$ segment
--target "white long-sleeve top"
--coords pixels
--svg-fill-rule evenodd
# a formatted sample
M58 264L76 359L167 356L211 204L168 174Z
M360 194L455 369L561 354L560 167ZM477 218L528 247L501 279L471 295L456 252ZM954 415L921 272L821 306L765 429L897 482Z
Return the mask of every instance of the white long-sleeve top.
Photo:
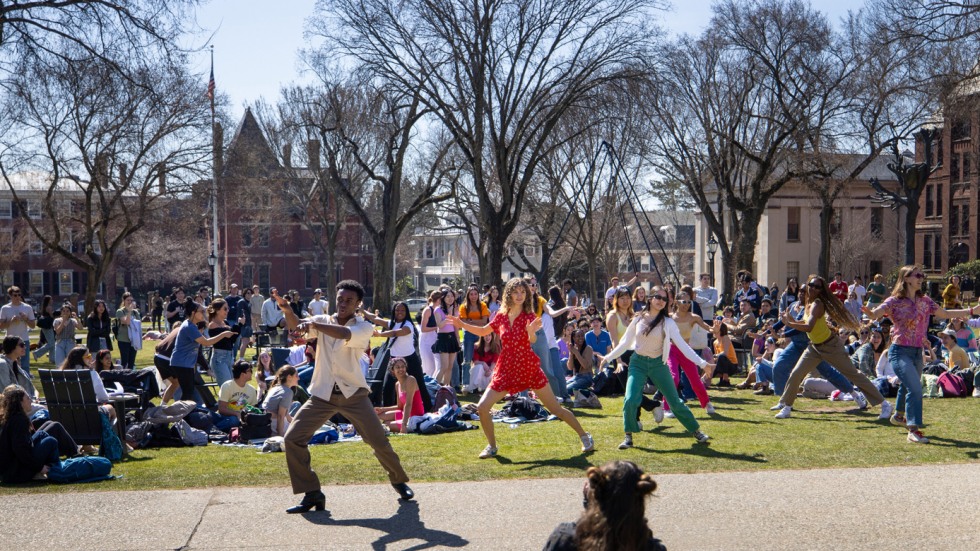
M659 326L646 334L646 329L653 320L645 315L641 315L633 318L618 346L607 355L607 359L611 361L630 349L643 356L651 358L660 357L666 365L670 352L671 346L676 345L691 362L703 368L708 362L698 355L694 351L681 336L675 321L669 317L665 317Z

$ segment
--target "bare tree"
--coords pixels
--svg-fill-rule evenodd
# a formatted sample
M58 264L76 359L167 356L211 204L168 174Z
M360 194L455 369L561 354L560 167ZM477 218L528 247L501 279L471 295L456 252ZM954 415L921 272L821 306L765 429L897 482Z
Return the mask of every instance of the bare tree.
M394 3L383 0L328 0L321 4L325 9L313 18L312 34L327 37L338 51L354 57L364 68L407 90L419 90L421 102L439 118L464 156L479 205L480 230L485 236L479 254L482 281L498 281L507 239L519 223L529 189L556 125L572 106L580 105L606 83L637 77L638 61L652 35L646 24L659 1L583 0L490 0L465 4L454 0L412 0Z
M418 214L426 207L450 199L450 190L458 172L447 160L452 145L444 140L427 141L420 135L419 122L428 114L417 94L378 82L352 81L341 84L326 82L320 87L289 91L280 110L287 125L314 136L324 144L323 152L325 164L317 179L325 182L358 218L373 246L374 304L385 307L391 303L394 290L394 257L398 242ZM319 172L319 158L314 166L314 172Z
M86 308L91 309L98 286L129 238L146 225L148 213L170 194L188 190L208 156L208 103L202 92L201 79L185 70L182 57L145 58L132 51L132 64L124 66L128 78L118 78L123 61L111 65L96 57L80 61L81 53L65 56L26 56L7 85L4 103L0 173L18 205L25 203L14 181L32 173L33 185L42 190L40 219L22 216L32 232L50 252L57 254L87 273ZM78 238L80 250L65 247L63 237L70 229Z

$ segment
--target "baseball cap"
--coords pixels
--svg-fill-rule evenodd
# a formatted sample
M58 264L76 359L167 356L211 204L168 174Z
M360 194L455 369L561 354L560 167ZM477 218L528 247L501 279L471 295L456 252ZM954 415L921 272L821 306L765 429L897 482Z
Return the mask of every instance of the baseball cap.
M322 290L319 288L318 288L314 290L314 294L322 294Z

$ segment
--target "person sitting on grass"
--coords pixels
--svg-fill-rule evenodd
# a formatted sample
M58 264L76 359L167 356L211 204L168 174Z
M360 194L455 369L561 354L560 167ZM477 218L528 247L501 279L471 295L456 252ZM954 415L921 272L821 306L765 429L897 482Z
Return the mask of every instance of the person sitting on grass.
M500 339L494 332L479 338L475 346L473 354L473 364L470 372L469 385L465 386L463 390L481 394L489 386L494 368L501 351Z
M273 364L271 354L267 351L263 351L258 356L255 367L254 377L257 383L259 391L259 400L264 401L270 389L268 380L275 377L277 370Z
M300 407L300 403L294 400L294 388L298 385L299 377L296 367L287 365L282 367L277 371L270 391L263 404L263 410L271 414L271 426L273 435L284 436L289 424L292 420L292 414Z
M710 386L712 379L717 376L719 380L718 387L731 387L730 376L738 373L738 362L734 346L728 335L728 327L725 323L716 320L712 327L712 332L714 336L714 356L715 370L705 370L702 380L706 387Z
M392 357L388 365L388 371L396 380L397 405L374 408L380 419L393 432L408 433L408 420L413 416L420 416L425 414L425 410L417 382L415 377L408 375L408 365L406 359L402 357Z
M60 456L75 457L78 453L78 446L60 423L52 421L45 422L39 429L35 430L28 416L32 406L31 398L24 388L18 385L7 385L0 396L0 479L5 483L22 483L45 478L50 468L60 463Z
M258 403L256 388L247 383L252 379L253 370L252 365L247 361L239 360L233 366L232 371L233 379L225 382L221 387L219 392L218 411L211 414L215 427L224 432L229 432L232 428L240 426L247 405L254 405Z
M657 485L650 475L644 473L635 463L628 461L612 461L600 467L590 467L587 472L587 480L583 487L583 501L584 511L577 522L562 523L553 531L544 547L544 551L602 550L607 549L627 550L666 551L664 545L654 537L645 517L645 504L647 497L655 491Z

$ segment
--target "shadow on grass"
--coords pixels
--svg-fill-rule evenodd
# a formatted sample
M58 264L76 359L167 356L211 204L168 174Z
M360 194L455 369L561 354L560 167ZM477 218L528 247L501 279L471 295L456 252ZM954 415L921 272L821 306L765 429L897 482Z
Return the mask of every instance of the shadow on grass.
M777 424L773 421L765 420L757 420L741 419L723 415L716 410L716 413L709 416L706 420L728 422L754 424Z
M366 528L385 533L371 544L373 550L386 550L390 546L406 540L423 540L421 544L413 545L408 549L447 548L461 548L467 546L470 542L460 536L444 531L426 528L419 514L419 505L413 501L400 501L399 510L389 518L346 519L333 519L329 511L305 513L301 516L311 523L322 526L350 526Z
M759 401L754 399L744 398L737 398L739 397L724 395L712 395L711 398L712 403L719 404L741 404L756 403Z
M639 446L634 446L634 449L646 452L660 454L680 454L696 456L715 459L727 459L733 461L737 461L755 463L768 463L768 459L764 455L760 453L749 455L724 452L713 448L710 444L694 444L689 448L664 450Z
M929 439L930 443L936 443L938 446L980 450L980 443L976 442L969 442L960 440L929 435ZM976 458L980 455L980 451L968 452L971 457Z
M548 467L558 467L579 470L584 470L594 465L588 458L588 454L582 454L563 459L556 458L514 462L498 456L498 461L503 464L522 465L521 471L532 471L539 468Z

